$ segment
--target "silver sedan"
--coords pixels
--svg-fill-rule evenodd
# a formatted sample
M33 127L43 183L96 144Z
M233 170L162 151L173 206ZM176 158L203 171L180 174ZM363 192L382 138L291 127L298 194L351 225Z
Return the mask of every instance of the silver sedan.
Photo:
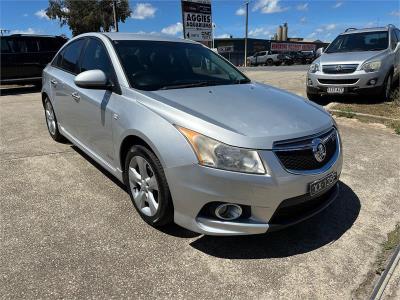
M270 86L253 82L226 60L203 45L187 40L120 33L89 33L72 38L57 54L51 63L44 69L42 96L46 120L51 137L56 141L69 140L127 186L132 201L143 220L156 227L172 222L196 232L212 235L238 235L263 233L295 224L321 211L333 201L339 192L338 181L342 166L341 142L335 122L323 108L307 100Z

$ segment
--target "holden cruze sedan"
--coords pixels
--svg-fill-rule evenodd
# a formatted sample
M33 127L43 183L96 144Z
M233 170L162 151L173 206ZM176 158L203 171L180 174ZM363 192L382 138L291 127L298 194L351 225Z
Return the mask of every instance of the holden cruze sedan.
M57 141L68 139L126 185L135 207L145 222L156 227L173 221L178 225L200 233L212 235L239 235L263 233L295 224L319 212L328 206L338 195L338 180L342 166L341 142L335 122L325 110L312 102L270 86L253 82L226 60L203 45L187 40L120 33L89 33L78 36L67 43L44 70L42 96L48 130L52 138Z

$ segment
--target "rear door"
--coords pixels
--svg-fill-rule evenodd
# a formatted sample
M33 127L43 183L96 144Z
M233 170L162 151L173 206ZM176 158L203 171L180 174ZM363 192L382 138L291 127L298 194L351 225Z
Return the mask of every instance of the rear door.
M56 115L62 129L74 138L80 140L81 114L79 110L79 104L80 100L77 96L77 88L74 82L75 77L78 72L78 63L86 39L78 39L69 44L62 50L61 55L57 56L52 69L50 81L51 82L53 99L55 100Z

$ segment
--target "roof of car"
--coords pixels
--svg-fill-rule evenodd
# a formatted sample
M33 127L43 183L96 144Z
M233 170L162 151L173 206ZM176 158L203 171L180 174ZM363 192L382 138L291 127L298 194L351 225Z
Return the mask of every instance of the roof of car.
M180 38L173 37L166 35L150 34L130 33L110 32L101 33L106 36L112 40L136 40L155 41L159 41L176 42L197 43L193 41Z
M367 32L384 31L388 31L389 29L389 27L374 27L372 28L355 29L351 28L348 29L344 32L341 34L347 34L360 33Z

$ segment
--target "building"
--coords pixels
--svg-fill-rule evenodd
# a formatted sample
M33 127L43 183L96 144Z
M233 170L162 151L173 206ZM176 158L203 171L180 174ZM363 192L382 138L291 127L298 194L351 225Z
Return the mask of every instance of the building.
M324 43L320 41L306 42L298 38L294 41L290 38L286 41L281 41L261 39L248 38L247 56L250 56L259 51L270 51L268 50L284 53L303 51L315 51L319 48L328 46L328 43ZM214 47L218 49L218 53L225 57L235 65L239 66L244 64L244 47L245 43L244 38L217 38L214 42Z

